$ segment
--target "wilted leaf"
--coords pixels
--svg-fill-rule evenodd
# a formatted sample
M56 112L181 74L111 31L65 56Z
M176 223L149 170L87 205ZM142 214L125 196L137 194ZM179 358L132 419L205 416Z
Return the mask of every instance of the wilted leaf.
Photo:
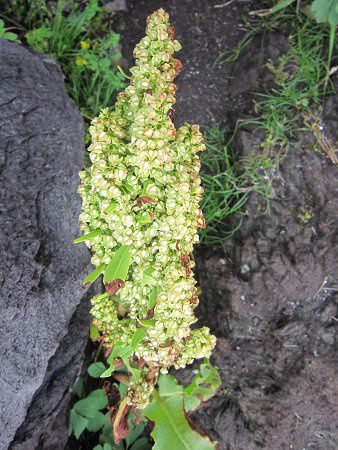
M105 284L105 288L108 295L113 296L122 288L126 285L125 284L121 279L115 279L109 283Z
M179 386L177 380L173 377L169 375L161 375L159 381L159 390L153 391L153 399L149 405L143 410L143 414L150 420L154 422L155 426L151 434L155 441L154 450L159 450L175 448L175 450L210 450L214 450L215 446L207 437L203 437L191 428L185 416L183 408L183 388Z
M111 260L106 269L104 277L104 283L109 283L113 281L118 279L124 281L125 281L128 273L131 261L131 255L130 251L129 246L124 245L119 248L114 255Z
M116 444L117 444L128 435L129 431L128 416L132 406L127 404L127 399L125 398L121 403L119 407L118 411L114 420L113 428L114 430L114 439Z
M90 365L87 370L89 375L94 378L99 378L106 369L106 366L101 362L95 362Z
M198 373L195 377L192 383L183 389L184 397L184 407L186 411L190 411L196 409L201 403L206 401L212 397L221 384L221 380L217 369L211 365L208 361L204 361L201 365Z

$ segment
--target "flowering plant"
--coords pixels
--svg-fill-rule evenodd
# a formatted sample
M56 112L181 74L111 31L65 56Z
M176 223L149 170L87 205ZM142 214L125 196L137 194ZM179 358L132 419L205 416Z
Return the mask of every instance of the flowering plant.
M159 375L167 373L169 366L184 367L195 359L209 356L216 340L206 327L190 329L195 320L194 311L198 303L196 284L192 270L194 263L189 256L198 240L197 228L206 226L199 206L203 190L200 185L198 152L206 150L198 125L187 124L176 130L172 120L176 87L173 81L181 69L181 63L172 55L182 47L174 38L174 32L166 12L160 9L149 17L145 36L134 49L135 65L131 70L130 85L119 95L114 110L105 109L92 122L90 129L92 140L89 150L92 165L80 173L82 182L78 190L82 198L81 228L84 234L75 242L85 241L92 252L92 261L96 268L86 279L85 283L94 281L104 272L105 292L92 298L93 325L100 334L99 338L110 353L108 360L110 366L101 376L109 376L123 364L127 366L128 388L123 407L146 408Z

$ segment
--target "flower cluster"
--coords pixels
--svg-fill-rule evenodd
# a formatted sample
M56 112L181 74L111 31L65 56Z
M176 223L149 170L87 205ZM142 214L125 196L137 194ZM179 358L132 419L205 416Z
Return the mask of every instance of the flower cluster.
M197 358L209 357L216 340L206 327L190 330L195 321L194 310L198 303L195 280L192 271L194 263L189 256L198 240L197 228L206 226L199 205L203 192L199 176L200 165L197 153L206 149L198 126L186 124L176 131L172 120L176 86L173 82L181 67L181 62L173 58L173 53L181 48L176 40L166 12L160 9L148 18L146 35L136 47L134 53L136 64L131 70L130 85L119 95L114 110L104 109L98 118L94 119L90 128L92 143L89 148L92 165L80 174L82 182L79 188L83 203L83 211L79 218L84 234L99 230L87 243L93 254L92 261L95 266L107 267L118 249L124 246L128 247L131 258L126 280L119 280L118 288L93 298L91 312L108 348L117 344L132 347L134 335L142 328L144 332L131 358L143 363L138 378L129 382L128 402L141 408L147 404L159 370L165 373L170 366L183 367Z

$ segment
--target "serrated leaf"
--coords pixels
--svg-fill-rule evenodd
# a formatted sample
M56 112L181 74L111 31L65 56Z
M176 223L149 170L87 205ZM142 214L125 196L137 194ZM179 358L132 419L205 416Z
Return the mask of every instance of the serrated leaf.
M73 407L70 413L70 426L68 431L69 433L74 432L75 438L79 439L81 435L86 428L88 424L89 420L88 418L84 417L76 412Z
M148 308L153 309L156 304L157 297L158 293L158 288L156 287L154 287L149 296L148 307Z
M135 351L144 338L146 333L146 328L144 327L140 327L142 328L137 329L134 334L132 339L131 346L133 352Z
M215 445L207 437L203 437L191 428L184 414L183 405L183 388L179 386L175 378L169 375L161 375L159 379L159 390L154 390L153 395L153 399L149 405L143 410L143 414L150 420L154 422L155 426L151 434L155 441L154 450L159 450L175 448L175 450L191 450L193 445L193 450L215 450Z
M89 375L94 378L99 378L106 369L106 366L101 362L95 362L90 365L87 370Z
M105 266L105 264L101 264L101 265L97 267L94 271L85 278L82 285L84 287L89 283L93 283L99 277L103 271Z
M102 230L95 230L90 232L75 239L74 239L73 243L77 244L85 241L90 240L98 236L102 233Z
M99 410L103 409L107 404L107 398L102 389L96 389L89 394L89 396L75 403L73 408L75 412L89 419L95 416Z
M101 429L106 425L107 421L107 416L101 412L99 410L96 415L90 419L89 420L87 427L88 431L95 432L99 431Z
M111 260L106 269L104 277L104 283L109 283L114 280L119 279L125 281L128 273L131 262L131 254L129 246L124 245L119 248L114 255Z
M221 380L217 369L211 365L207 360L201 364L198 374L195 377L192 383L183 389L184 399L184 407L186 411L190 411L196 409L201 403L206 401L210 399L215 393L221 384Z
M100 336L99 328L94 324L92 323L90 327L90 337L93 341L97 340Z

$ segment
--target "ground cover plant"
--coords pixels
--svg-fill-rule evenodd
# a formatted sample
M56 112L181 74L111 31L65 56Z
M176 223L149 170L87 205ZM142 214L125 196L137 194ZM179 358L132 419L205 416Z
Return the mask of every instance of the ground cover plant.
M194 263L189 256L199 239L196 229L205 227L205 220L199 206L203 190L200 185L198 152L206 150L198 126L186 124L176 131L172 121L172 115L176 88L173 81L181 69L181 62L173 58L173 53L181 48L176 40L167 14L161 9L148 18L146 35L136 47L134 53L136 64L131 70L130 85L118 97L114 110L103 109L99 117L93 120L90 129L92 142L88 150L92 165L80 174L82 181L79 190L82 200L83 212L80 217L83 236L76 239L76 243L85 242L92 251L92 261L96 268L84 281L84 285L96 280L102 274L106 292L92 298L93 332L106 350L108 367L99 362L95 367L101 378L113 377L127 386L118 402L111 407L110 416L114 424L114 436L116 445L129 434L128 418L130 414L139 417L138 409L155 424L152 434L156 448L188 448L193 440L195 448L214 448L213 444L189 427L184 412L195 409L201 402L211 396L220 383L217 373L206 361L202 366L200 374L185 391L167 372L170 367L181 368L197 359L208 357L216 341L207 328L190 328L197 319L193 312L198 304L197 288L192 270ZM101 391L95 391L74 405L71 418L71 430L79 436L86 426L93 430L93 425L87 421L98 416L103 420L101 409L105 407ZM112 385L106 385L108 395Z
M330 77L336 70L333 55L334 41L333 36L337 25L334 12L335 2L329 7L319 0L310 4L315 16L310 15L310 8L299 11L292 7L288 7L292 2L278 2L275 7L255 12L245 22L248 31L235 48L228 52L220 54L215 63L228 64L236 61L255 36L261 35L263 40L267 32L278 30L286 26L290 29L288 38L289 50L285 55L281 56L277 65L270 61L265 65L273 75L273 84L265 88L265 92L252 93L256 116L249 119L239 120L234 130L226 130L216 124L206 131L206 151L201 158L203 170L201 176L206 193L202 203L208 227L201 232L202 243L220 245L239 228L245 214L245 205L251 192L258 193L268 212L271 192L271 174L278 169L278 161L286 152L290 144L296 141L298 132L310 129L315 135L317 139L315 150L323 149L333 162L338 162L329 143L323 143L323 136L319 131L321 127L321 114L323 101L332 91ZM249 158L239 159L233 144L238 129L247 125L264 132L264 138L260 146ZM225 221L228 216L231 220Z

